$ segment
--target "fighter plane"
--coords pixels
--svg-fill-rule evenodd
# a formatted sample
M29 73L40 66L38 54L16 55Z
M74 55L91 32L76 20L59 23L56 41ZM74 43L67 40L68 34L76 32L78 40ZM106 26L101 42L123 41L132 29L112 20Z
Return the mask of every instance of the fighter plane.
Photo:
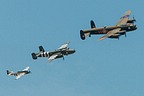
M48 58L48 62L50 62L55 59L59 58L63 58L64 61L64 56L67 55L75 53L75 50L71 49L66 46L68 46L70 42L68 42L62 45L57 49L53 51L48 52L50 51L46 52L42 46L39 46L39 52L37 53L33 53L31 54L33 59L36 60L38 56L39 57L47 57Z
M82 40L86 40L84 39L88 36L91 37L91 35L106 34L100 38L98 39L101 40L105 39L108 38L120 39L118 38L122 35L125 35L126 38L126 33L132 31L136 30L137 28L135 24L133 23L137 21L135 20L133 16L133 19L129 19L131 12L130 10L129 10L124 13L124 14L116 24L117 25L111 26L107 26L99 28L96 28L95 24L93 20L90 21L91 29L85 30L80 30L80 36Z
M12 76L16 76L15 80L19 79L21 76L31 73L31 71L29 71L29 68L31 67L26 67L24 70L20 71L18 71L15 73L12 71L7 70L7 75Z

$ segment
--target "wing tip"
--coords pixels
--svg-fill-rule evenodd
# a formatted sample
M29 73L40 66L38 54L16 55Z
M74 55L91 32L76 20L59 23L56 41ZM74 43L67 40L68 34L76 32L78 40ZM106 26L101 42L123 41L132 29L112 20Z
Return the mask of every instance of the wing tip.
M106 36L104 36L100 38L97 40L100 41L106 39Z

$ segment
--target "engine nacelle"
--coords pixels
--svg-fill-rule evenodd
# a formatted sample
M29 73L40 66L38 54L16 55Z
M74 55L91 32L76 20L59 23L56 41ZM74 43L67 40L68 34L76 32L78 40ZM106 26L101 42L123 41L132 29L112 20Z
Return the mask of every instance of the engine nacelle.
M119 31L118 34L123 35L127 34L126 33L125 31Z
M132 20L128 20L127 23L133 23L137 20L133 19Z
M119 39L120 34L117 34L113 35L107 38Z

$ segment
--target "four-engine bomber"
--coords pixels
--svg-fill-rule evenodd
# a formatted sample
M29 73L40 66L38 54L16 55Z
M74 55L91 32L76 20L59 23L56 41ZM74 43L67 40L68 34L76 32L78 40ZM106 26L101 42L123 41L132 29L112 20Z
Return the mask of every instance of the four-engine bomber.
M120 19L115 26L107 26L100 28L96 28L96 26L93 20L91 20L90 25L91 25L91 29L85 30L80 30L80 36L82 40L86 40L85 39L88 35L90 38L92 34L93 35L105 34L105 35L98 39L101 40L102 40L106 38L110 38L119 39L119 38L121 35L125 35L126 38L126 33L129 32L133 31L137 29L136 25L133 23L136 21L133 16L133 19L129 19L131 12L130 10L127 11L125 13Z

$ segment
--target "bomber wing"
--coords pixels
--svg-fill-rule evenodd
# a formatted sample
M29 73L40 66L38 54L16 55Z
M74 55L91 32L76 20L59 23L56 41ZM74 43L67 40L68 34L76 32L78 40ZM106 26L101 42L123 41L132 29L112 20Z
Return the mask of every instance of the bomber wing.
M70 42L68 42L64 44L59 47L58 49L64 49L68 47L66 46L68 46Z
M55 59L57 59L55 58L59 55L56 54L51 56L50 56L48 60L48 62L50 62Z
M27 67L23 70L21 71L28 71L30 67Z
M98 39L101 40L105 39L114 35L117 35L118 33L121 29L122 28L118 28L110 31L105 35Z
M127 22L131 13L131 11L129 10L124 13L124 14L116 24L116 26L126 25Z

